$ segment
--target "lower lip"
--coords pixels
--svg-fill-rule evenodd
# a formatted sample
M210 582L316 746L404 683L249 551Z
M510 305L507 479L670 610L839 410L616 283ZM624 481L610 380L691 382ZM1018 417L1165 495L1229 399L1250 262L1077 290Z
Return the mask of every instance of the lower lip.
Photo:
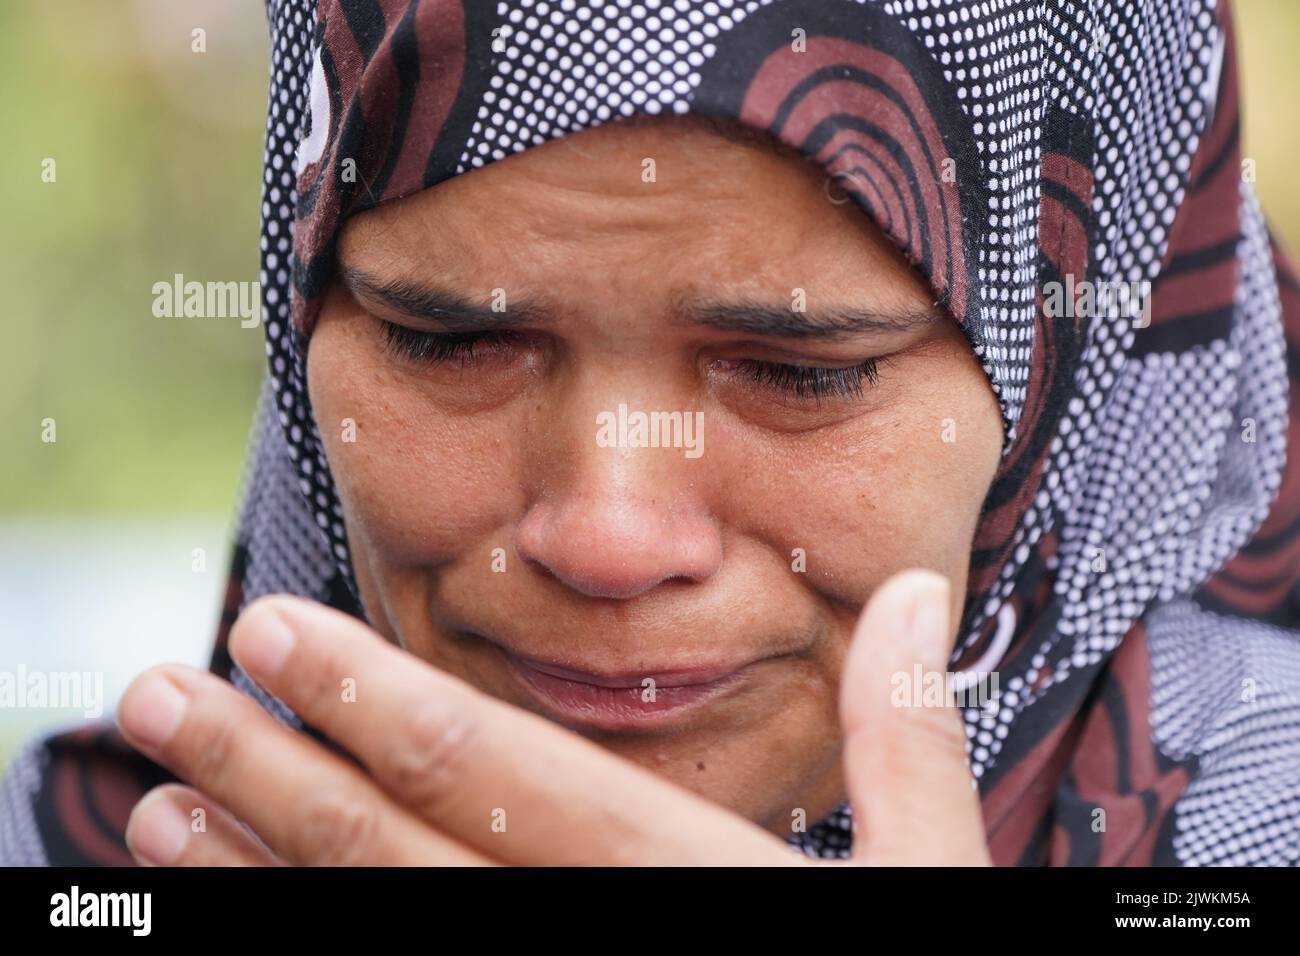
M532 667L519 658L506 652L505 657L523 685L559 723L610 732L660 729L683 720L690 714L741 686L754 665L748 665L726 676L706 683L675 686L654 686L652 695L649 687L601 687L548 674Z

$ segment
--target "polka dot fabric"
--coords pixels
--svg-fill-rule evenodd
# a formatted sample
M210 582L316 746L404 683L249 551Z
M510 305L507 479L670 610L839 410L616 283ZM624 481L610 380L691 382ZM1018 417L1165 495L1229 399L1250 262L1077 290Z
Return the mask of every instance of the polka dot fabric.
M689 111L691 93L701 80L698 70L718 49L712 41L760 5L760 1L713 3L712 16L693 4L647 3L634 16L628 4L522 3L502 5L499 69L492 79L456 172L461 172L543 142L553 136L621 116Z
M226 618L212 664L288 723L316 733L238 672L224 652L225 632L238 609L261 594L285 590L359 614L342 515L305 387L304 358L342 224L349 216L570 133L632 115L693 112L742 121L797 149L849 194L924 277L978 355L1004 414L1004 452L973 541L969 591L952 664L968 681L999 679L989 706L963 710L971 768L980 790L991 854L998 864L1300 863L1300 385L1287 351L1300 349L1300 287L1258 210L1240 150L1236 54L1229 6L1209 0L716 0L579 3L572 0L269 0L272 62L262 214L262 284L269 373L250 461ZM1150 308L1063 315L1046 307L1050 288L1063 283L1138 289ZM788 842L808 856L846 857L852 849L852 809L847 802Z
M1149 619L1154 684L1152 706L1157 743L1172 759L1197 762L1200 770L1177 805L1172 847L1179 858L1194 865L1300 865L1300 664L1294 633L1268 624L1220 615L1183 600L1161 606ZM1227 678L1211 682L1204 680L1207 668Z

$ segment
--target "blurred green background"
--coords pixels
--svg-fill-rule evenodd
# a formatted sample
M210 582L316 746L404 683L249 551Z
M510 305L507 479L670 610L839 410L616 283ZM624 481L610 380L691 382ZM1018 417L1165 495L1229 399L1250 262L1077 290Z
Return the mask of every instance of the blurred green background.
M102 672L106 715L133 674L164 659L206 664L224 582L232 517L265 352L261 327L241 328L239 318L155 318L152 285L178 273L197 281L257 281L261 169L269 46L264 11L258 0L0 0L0 279L5 295L0 371L0 625L0 670ZM85 710L0 708L0 765L7 764L17 745L37 731L82 720ZM56 443L41 442L42 419L56 421ZM41 181L44 159L56 160L56 182ZM206 53L192 50L194 28L203 28Z
M0 211L0 277L5 294L0 381L0 669L29 666L103 667L111 699L142 666L167 657L203 663L215 618L235 500L263 358L262 330L241 328L238 319L158 319L151 314L152 284L178 273L194 281L255 281L258 276L258 228L267 64L265 15L259 0L3 0L0 4ZM1257 161L1258 191L1276 229L1292 248L1300 247L1300 190L1296 189L1297 92L1300 82L1300 1L1244 0L1236 6L1245 99L1244 153ZM0 711L0 766L32 730L78 715ZM39 441L42 419L56 419L58 442ZM57 161L57 182L41 182L42 160ZM192 52L192 29L205 29L206 53ZM207 569L193 571L193 549L206 551Z
M261 365L261 328L241 329L237 319L157 319L151 313L153 283L180 273L193 280L258 280L259 195L267 68L266 25L258 2L202 2L197 0L6 0L0 4L0 106L6 146L0 152L0 208L4 209L0 262L6 295L5 345L0 376L0 436L11 453L0 471L0 514L88 514L225 510L231 503ZM57 422L57 446L32 445L46 416ZM191 53L191 28L205 27L207 53ZM57 182L43 183L39 175L46 156L57 162Z

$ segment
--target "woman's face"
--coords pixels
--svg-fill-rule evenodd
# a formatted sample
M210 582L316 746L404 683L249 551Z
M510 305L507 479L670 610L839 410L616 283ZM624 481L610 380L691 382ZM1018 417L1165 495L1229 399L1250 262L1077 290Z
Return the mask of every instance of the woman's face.
M908 566L933 568L950 578L954 635L978 513L998 462L1002 434L999 410L985 375L956 324L933 307L928 288L856 207L800 158L733 140L695 123L609 124L523 152L351 219L340 237L339 276L327 296L308 350L309 392L342 503L361 597L373 627L421 658L496 697L555 721L785 836L801 809L811 823L843 800L837 703L841 665L862 604L883 580ZM636 430L639 413L681 413L664 429Z

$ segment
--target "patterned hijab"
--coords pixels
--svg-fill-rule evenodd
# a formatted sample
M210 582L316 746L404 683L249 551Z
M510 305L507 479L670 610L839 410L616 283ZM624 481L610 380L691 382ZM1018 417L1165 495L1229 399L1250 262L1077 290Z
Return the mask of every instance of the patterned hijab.
M979 520L953 670L999 674L999 696L962 710L993 858L998 864L1300 864L1300 464L1285 451L1300 445L1300 294L1257 206L1240 150L1236 53L1226 0L887 0L610 0L269 0L273 63L262 205L261 276L269 371L253 442L227 603L212 666L292 726L299 718L254 685L225 654L225 632L242 606L268 592L303 594L360 615L341 512L305 389L304 349L330 275L339 227L349 216L574 131L631 115L688 112L742 122L802 152L898 246L966 334L998 397L1004 422L1004 452ZM846 856L852 841L848 803L789 842L810 856ZM1118 286L1150 293L1149 308L1061 309L1053 291ZM85 733L61 752L101 752L113 742Z

